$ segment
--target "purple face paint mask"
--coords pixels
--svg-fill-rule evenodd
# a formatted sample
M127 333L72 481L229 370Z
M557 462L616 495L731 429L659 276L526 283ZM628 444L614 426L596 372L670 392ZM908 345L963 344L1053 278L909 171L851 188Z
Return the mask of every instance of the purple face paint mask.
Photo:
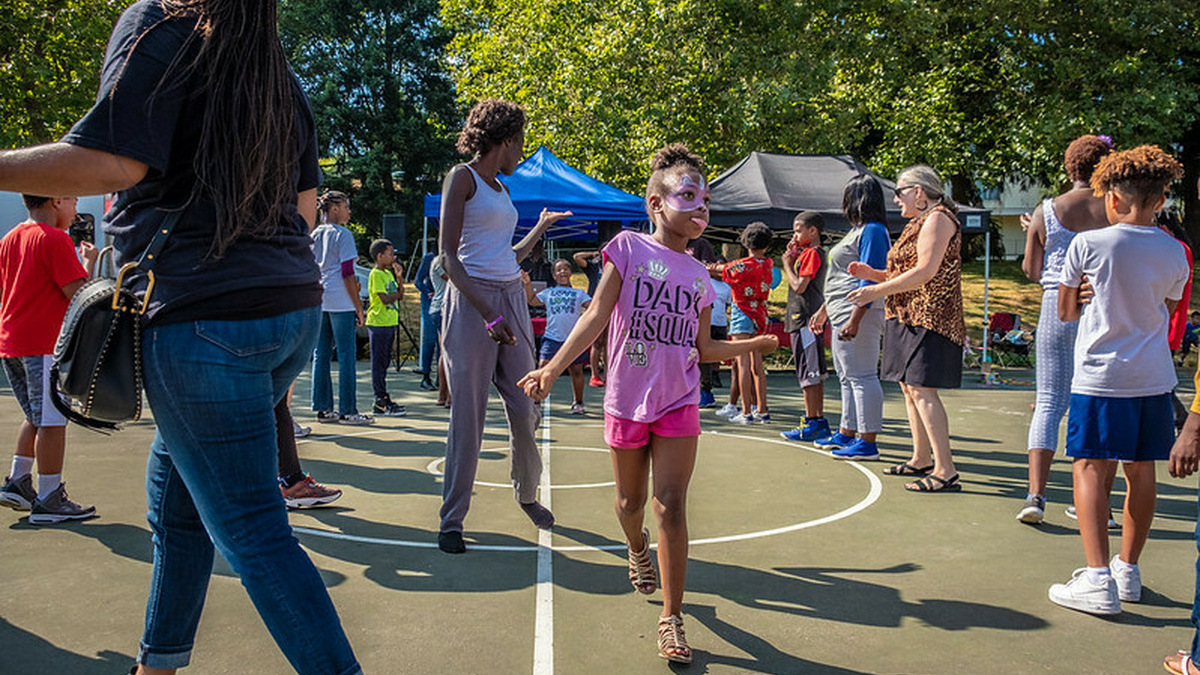
M684 174L675 190L665 196L665 203L676 211L689 211L694 210L706 204L706 200L709 196L709 190L706 182L702 177L698 184L690 174Z

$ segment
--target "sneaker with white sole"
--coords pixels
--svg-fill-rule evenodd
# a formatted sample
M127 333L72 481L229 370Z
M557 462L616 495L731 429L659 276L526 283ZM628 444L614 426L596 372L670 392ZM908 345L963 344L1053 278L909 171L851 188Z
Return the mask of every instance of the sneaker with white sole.
M297 422L293 421L293 430L294 438L301 439L299 438L304 438L310 435L312 431L312 427L305 427L298 424Z
M398 417L406 415L406 408L395 403L388 397L377 399L373 405L372 411L375 415L385 417Z
M1126 563L1118 555L1113 557L1109 567L1112 576L1116 584L1120 601L1140 602L1142 588L1140 574L1140 567Z
M342 496L342 490L328 487L313 480L309 474L305 473L304 478L290 487L285 487L282 483L279 488L288 508L293 509L315 506L331 503Z
M1015 518L1020 522L1033 525L1040 524L1043 520L1046 501L1044 497L1039 495L1028 495L1022 508Z
M5 506L18 511L29 511L36 499L36 491L33 487L31 474L26 474L20 478L15 480L8 476L0 490L0 506Z
M586 410L584 404L581 402L576 402L571 405L570 412L573 415L586 415Z
M91 518L96 515L94 506L84 506L69 500L65 488L65 483L62 483L44 499L36 499L32 505L29 523L38 525L53 524L69 520L79 520Z
M374 424L374 419L368 416L357 413L353 413L351 414L343 415L339 416L338 423L345 425L356 426L362 426Z
M728 418L731 423L744 425L755 424L755 414L747 414L739 413Z
M716 410L714 414L720 417L729 418L733 417L735 415L739 414L740 408L733 404L726 404L726 405Z
M316 411L316 421L323 423L337 423L340 419L340 415L334 411Z
M1117 530L1121 529L1121 525L1116 522L1110 509L1107 525L1109 530ZM1070 506L1065 509L1065 515L1073 520L1077 520L1077 514L1075 506Z
M758 414L757 412L753 414L753 418L755 423L767 424L771 424L771 417L769 413Z
M1086 613L1098 615L1115 615L1121 613L1121 608L1117 584L1113 576L1106 577L1105 583L1098 585L1091 581L1087 568L1081 568L1074 571L1072 578L1066 584L1055 584L1050 587L1048 594L1050 600L1058 605Z

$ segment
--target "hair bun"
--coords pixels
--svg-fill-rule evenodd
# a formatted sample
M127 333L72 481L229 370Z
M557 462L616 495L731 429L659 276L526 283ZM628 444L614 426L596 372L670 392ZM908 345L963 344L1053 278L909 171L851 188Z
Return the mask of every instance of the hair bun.
M652 173L682 165L697 171L702 171L703 160L682 143L672 143L658 150L651 159L650 166Z

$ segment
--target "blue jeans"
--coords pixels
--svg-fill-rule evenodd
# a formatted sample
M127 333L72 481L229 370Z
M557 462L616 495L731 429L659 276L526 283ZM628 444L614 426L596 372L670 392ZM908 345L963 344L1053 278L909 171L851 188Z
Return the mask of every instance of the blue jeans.
M432 375L435 369L434 363L437 358L438 348L438 335L440 328L440 306L438 312L431 311L431 302L422 293L421 304L421 317L422 321L419 366L423 375L428 378ZM438 321L435 324L435 317Z
M153 571L138 662L153 668L179 668L188 664L217 548L239 576L270 633L297 673L308 675L350 675L361 672L320 575L292 534L277 482L277 440L273 409L307 361L318 329L318 307L269 318L246 321L193 321L150 328L145 334L144 355L145 390L158 427L147 465L148 520L153 534Z
M321 312L320 327L313 356L312 409L316 411L330 411L334 409L331 375L332 350L336 345L339 369L338 414L351 415L358 412L356 400L356 312Z

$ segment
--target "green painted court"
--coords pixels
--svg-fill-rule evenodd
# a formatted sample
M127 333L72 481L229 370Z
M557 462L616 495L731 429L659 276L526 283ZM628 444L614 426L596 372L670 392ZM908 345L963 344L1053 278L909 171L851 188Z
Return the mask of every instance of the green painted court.
M447 413L406 369L389 375L392 396L409 409L408 417L379 419L371 428L315 424L306 408L308 381L303 375L292 410L315 433L299 445L304 466L318 481L345 489L344 498L325 508L292 512L291 523L325 580L366 673L476 673L524 675L615 673L929 674L1157 673L1163 656L1191 643L1196 480L1176 481L1160 465L1158 517L1142 561L1144 598L1111 621L1062 609L1047 601L1046 589L1084 564L1074 522L1062 513L1070 503L1070 465L1059 459L1052 475L1046 523L1036 529L1014 521L1025 492L1025 439L1033 397L1030 371L1008 371L1008 385L984 386L970 373L963 390L944 392L963 494L906 494L902 479L880 475L886 461L907 459L909 440L901 396L894 385L885 385L885 430L880 436L885 462L847 463L778 437L796 422L800 396L792 375L770 376L773 425L734 426L702 410L705 431L688 504L692 544L683 619L696 661L690 666L669 666L656 655L657 596L638 596L627 581L624 545L613 512L612 473L602 433L601 390L587 389L588 417L569 416L569 381L560 379L542 428L551 504L558 522L552 533L540 534L515 505L509 483L502 406L493 395L474 502L466 522L469 553L452 557L435 549ZM144 464L154 425L147 419L108 437L72 428L65 474L73 499L98 506L99 519L39 529L14 511L0 510L0 675L93 675L126 673L136 654L150 572L150 534L144 518ZM189 673L291 673L235 577L218 560ZM14 438L20 411L6 386L0 392L0 438ZM827 410L837 419L837 383L827 383ZM360 404L369 400L368 378L360 372ZM1181 396L1190 397L1190 374L1180 371Z

